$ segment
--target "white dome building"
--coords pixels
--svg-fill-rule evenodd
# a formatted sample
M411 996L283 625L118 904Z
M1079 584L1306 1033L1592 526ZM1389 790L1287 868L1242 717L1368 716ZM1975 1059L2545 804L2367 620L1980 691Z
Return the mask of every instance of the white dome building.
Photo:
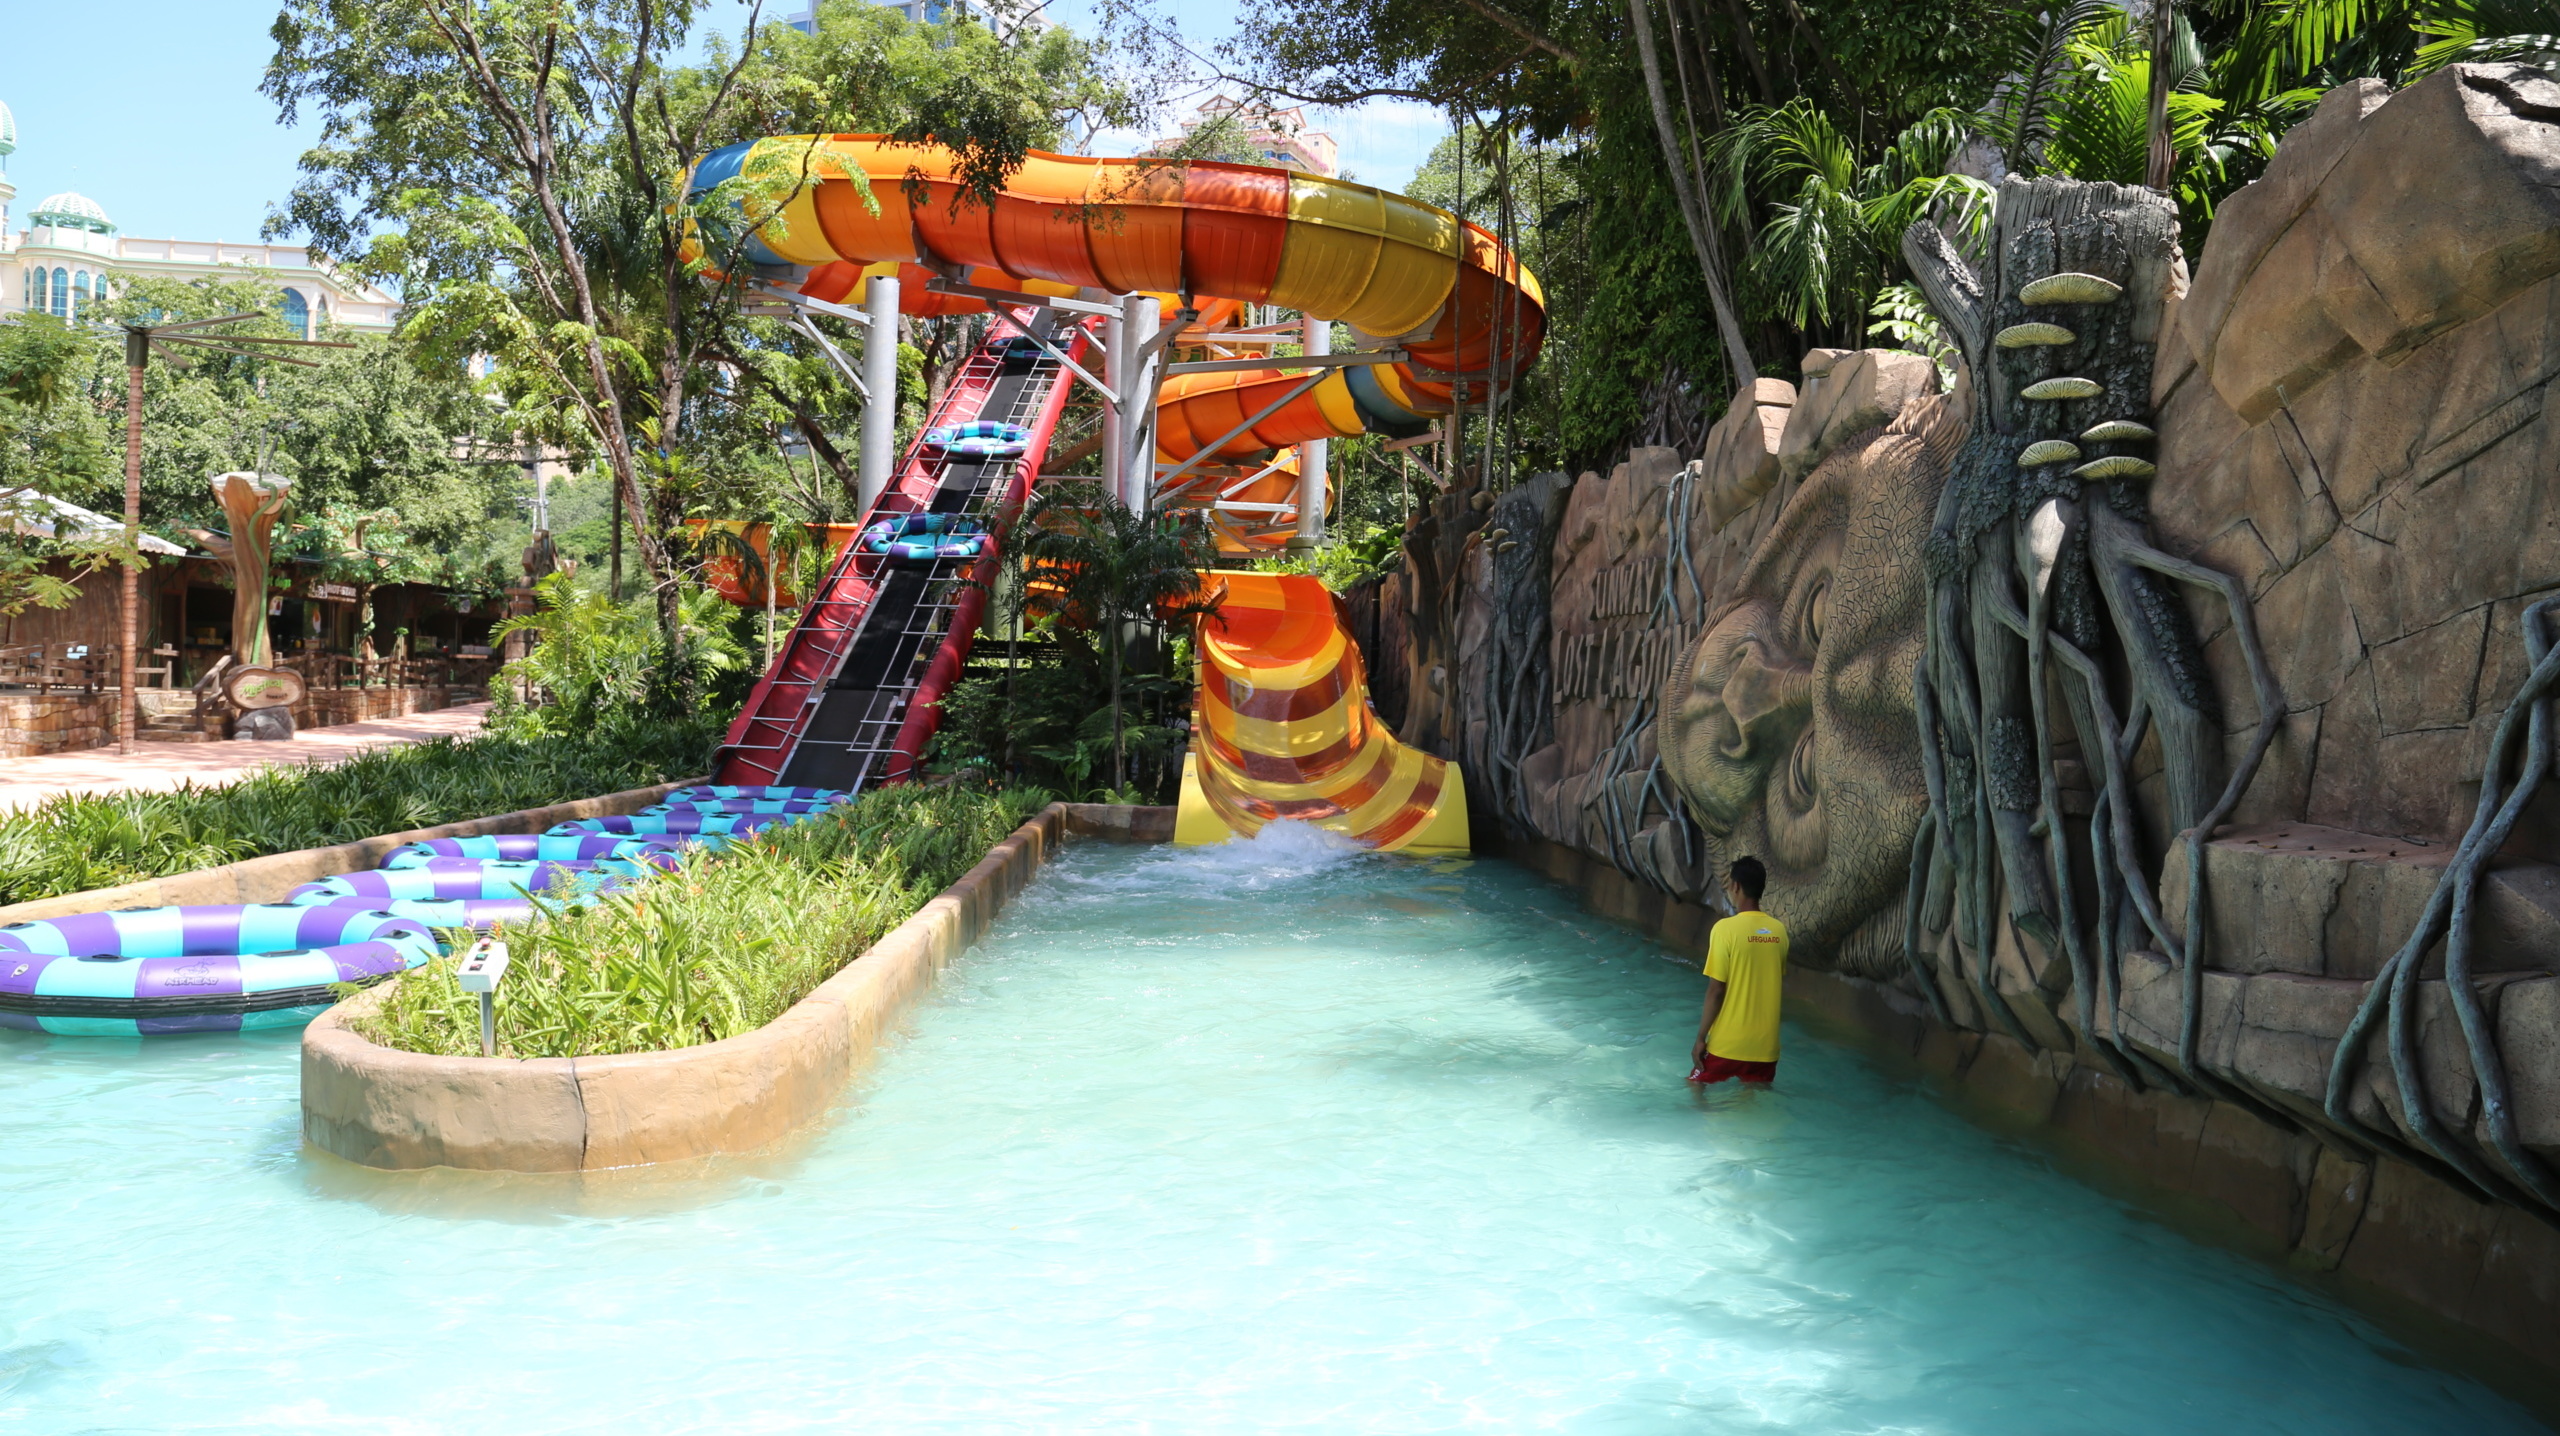
M143 275L187 280L214 275L237 277L242 267L260 271L283 289L283 318L311 338L326 321L360 332L388 332L396 321L399 305L391 295L317 263L304 246L137 238L123 235L100 203L69 190L46 197L27 214L27 228L12 232L8 209L17 191L5 170L19 139L13 114L0 102L0 311L36 312L74 320L89 316L92 306L109 297L116 279Z

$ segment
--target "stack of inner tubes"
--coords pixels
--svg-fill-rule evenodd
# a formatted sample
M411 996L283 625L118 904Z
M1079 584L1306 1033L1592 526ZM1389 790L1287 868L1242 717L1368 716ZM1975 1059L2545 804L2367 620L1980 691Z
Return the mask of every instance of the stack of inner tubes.
M399 845L375 869L304 882L277 903L126 908L0 925L0 1026L72 1036L136 1036L302 1026L337 1000L336 984L376 982L429 961L464 934L531 920L546 910L582 904L680 865L687 850L715 850L735 838L830 810L852 794L816 788L698 785L677 790L640 815L560 823L545 833L433 839Z

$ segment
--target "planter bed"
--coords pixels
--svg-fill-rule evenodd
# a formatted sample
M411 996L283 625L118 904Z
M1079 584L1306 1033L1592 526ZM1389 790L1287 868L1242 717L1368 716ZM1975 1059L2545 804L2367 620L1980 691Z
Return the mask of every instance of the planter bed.
M349 1026L389 995L388 983L339 1005L307 1027L302 1044L303 1127L309 1143L359 1164L386 1169L449 1167L537 1172L592 1170L756 1150L823 1114L939 971L981 936L1004 906L1066 842L1079 837L1158 843L1171 837L1173 809L1053 803L995 847L977 865L772 1022L736 1037L667 1051L567 1058L512 1059L427 1055L378 1046Z

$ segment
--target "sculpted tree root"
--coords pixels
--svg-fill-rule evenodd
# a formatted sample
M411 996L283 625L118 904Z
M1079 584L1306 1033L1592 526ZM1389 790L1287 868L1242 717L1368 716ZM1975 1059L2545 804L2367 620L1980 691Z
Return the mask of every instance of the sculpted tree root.
M2149 190L2048 180L2005 183L1981 275L1932 227L1917 224L1904 236L1905 255L1980 386L1973 428L1949 475L1928 545L1927 649L1913 677L1930 811L1913 850L1904 957L1923 995L1944 1019L1949 1005L1922 950L1923 934L1956 928L1956 960L1989 1020L2036 1046L1996 982L1996 902L2021 936L2067 955L2080 1033L2124 1079L2229 1100L2288 1130L2300 1123L2201 1063L2207 893L2204 846L2254 781L2287 707L2238 580L2160 551L2145 536L2149 382L2160 299L2175 261L2173 209ZM2323 1110L2337 1130L2504 1200L2560 1215L2560 1176L2522 1141L2503 1057L2473 974L2473 919L2478 882L2555 764L2549 707L2560 655L2544 626L2557 598L2528 608L2522 624L2532 671L2499 725L2472 822L2414 930L2373 980L2331 1059ZM2424 954L2445 942L2445 986L2480 1093L2485 1154L2432 1109L2421 1076L2417 1007ZM2169 586L2198 588L2219 598L2251 682L2257 721L2239 761L2221 781L2217 700ZM2122 953L2145 938L2181 976L2175 1071L2165 1071L2120 1035ZM2169 828L2188 877L2182 941L2158 907L2136 823L2131 771L2145 739L2158 741ZM2352 1081L2378 1024L2408 1135L2374 1129L2351 1111ZM2062 740L2048 694L2058 688L2096 792L2084 825L2065 815L2055 756ZM2094 882L2095 912L2083 918L2073 876L2083 854Z
M1701 896L1716 904L1712 856L1706 836L1673 783L1667 779L1659 749L1647 769L1631 816L1620 799L1617 780L1630 770L1635 753L1654 730L1661 694L1647 691L1628 712L1582 807L1586 815L1596 804L1612 864L1671 897L1689 901ZM1668 623L1676 629L1704 617L1708 596L1695 577L1695 561L1688 537L1700 476L1688 466L1675 473L1664 490L1666 555L1661 582L1645 619L1648 631ZM1679 837L1681 875L1664 874L1649 845L1636 841L1646 815L1659 807ZM1679 591L1684 581L1693 601L1684 608Z
M1913 677L1931 814L1914 855L1905 958L1933 1005L1944 1007L1920 950L1923 934L1955 924L1958 957L1986 1015L2022 1042L2038 1045L1998 987L1994 958L2000 916L2026 940L2067 957L2081 1033L2126 1080L2207 1092L2294 1124L2201 1066L2203 844L2254 779L2286 704L2261 648L2246 593L2234 579L2159 551L2145 537L2149 384L2161 304L2176 263L2174 206L2139 188L2047 179L2004 183L1981 274L1931 225L1913 225L1903 250L1978 386L1973 429L1954 463L1928 539L1927 649ZM2257 728L2237 767L2222 779L2218 703L2170 583L2198 586L2222 598L2255 689ZM2167 1074L2118 1037L2122 952L2144 933L2183 977L2178 1072ZM2146 737L2158 741L2170 830L2181 834L2191 877L2186 944L2171 933L2145 874L2129 772ZM2062 804L2055 754L2061 741L2048 696L2058 686L2069 711L2069 731L2099 791L2077 832ZM2095 880L2095 920L2084 919L2073 884L2075 841ZM2070 681L2050 681L2057 660Z
M2350 1085L2375 1023L2387 1016L2386 1048L2405 1123L2432 1156L2484 1193L2560 1213L2560 1185L2543 1159L2524 1146L2518 1130L2505 1065L2472 975L2472 915L2478 883L2553 765L2548 693L2560 682L2560 654L2544 631L2544 616L2560 604L2556 598L2541 601L2523 612L2522 627L2532 669L2495 731L2473 819L2409 938L2378 972L2334 1054L2323 1104L2329 1117L2347 1131L2363 1133L2378 1146L2405 1150L2405 1144L2360 1122L2349 1110ZM2419 1069L2418 1035L2413 1017L2423 956L2441 938L2445 943L2444 981L2481 1094L2483 1126L2505 1175L2494 1170L2446 1127L2429 1106ZM2521 729L2522 766L2511 789L2503 783L2509 754L2518 749Z

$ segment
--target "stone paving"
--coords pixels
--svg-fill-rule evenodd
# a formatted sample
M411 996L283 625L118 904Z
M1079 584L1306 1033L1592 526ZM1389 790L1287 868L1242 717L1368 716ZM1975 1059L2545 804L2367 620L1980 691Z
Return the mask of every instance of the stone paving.
M479 702L430 712L305 731L289 742L136 743L131 757L120 757L112 747L0 760L0 812L31 806L59 793L171 789L186 783L217 785L234 781L260 768L281 763L334 763L373 748L478 732L489 705Z

